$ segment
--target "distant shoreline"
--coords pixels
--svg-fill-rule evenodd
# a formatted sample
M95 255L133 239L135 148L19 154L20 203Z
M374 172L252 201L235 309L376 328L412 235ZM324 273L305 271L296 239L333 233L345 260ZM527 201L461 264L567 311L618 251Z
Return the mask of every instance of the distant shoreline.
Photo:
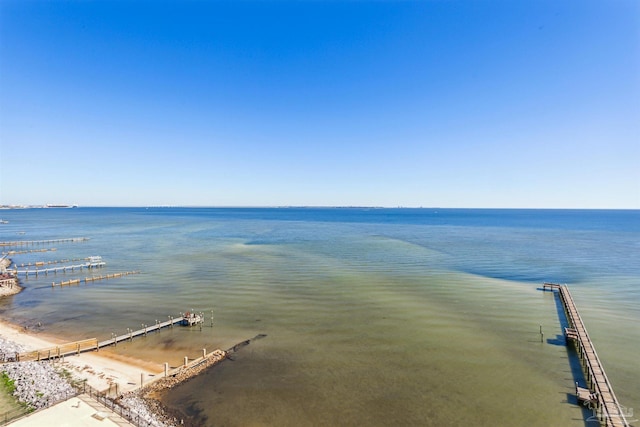
M56 209L63 208L76 208L79 206L76 204L72 205L54 204L48 204L44 205L0 205L0 209L45 209L52 208Z
M85 205L81 207L77 204L69 205L32 205L6 204L0 206L0 210L50 209L102 208L156 209L352 209L357 210L361 209L380 210L418 210L469 211L473 210L480 211L590 211L640 211L640 207L475 207L471 206L461 207L431 206L409 206L399 205L395 206L367 205L171 205L167 204L149 205Z

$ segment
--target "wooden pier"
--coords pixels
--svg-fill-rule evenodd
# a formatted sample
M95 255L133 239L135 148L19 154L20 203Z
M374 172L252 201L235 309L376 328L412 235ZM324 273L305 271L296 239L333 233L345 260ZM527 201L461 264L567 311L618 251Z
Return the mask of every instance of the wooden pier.
M111 339L105 340L98 343L98 348L100 348L113 345L117 345L118 342L129 340L131 341L134 338L140 336L145 336L149 333L154 331L158 331L163 328L168 327L172 327L176 324L182 324L184 318L180 317L175 318L171 317L170 320L162 322L156 322L156 324L149 326L144 325L144 328L134 331L130 330L125 334L117 336L113 334Z
M64 357L65 356L74 355L78 355L83 352L98 350L98 342L96 338L66 343L58 346L31 351L20 353L16 355L16 361L38 361Z
M127 333L117 336L113 333L111 339L98 342L96 338L89 339L62 344L58 346L20 353L16 354L15 361L38 361L59 358L66 356L75 355L90 351L97 351L101 348L113 345L123 341L131 341L134 337L145 336L154 331L158 331L163 328L168 327L172 327L176 324L191 326L197 322L185 322L186 316L180 316L175 318L171 317L169 321L160 322L156 321L154 325L143 325L143 328L135 331L128 329ZM197 323L201 323L204 318L200 315L196 315L198 319Z
M132 271L130 272L122 272L104 275L102 276L86 277L83 279L71 279L67 281L63 281L56 283L52 281L52 287L61 286L59 287L74 285L78 285L82 282L86 283L89 282L118 278L134 274L139 274L139 271Z
M74 238L54 239L47 240L15 241L6 241L0 242L0 246L23 246L44 245L62 243L71 243L88 241L90 239L86 237L78 237Z
M82 264L56 267L42 268L37 267L33 270L27 269L23 270L19 270L15 269L13 270L16 275L23 275L27 277L30 275L35 275L36 277L40 274L48 275L49 272L56 274L60 272L66 273L68 271L74 272L75 270L90 269L103 267L107 264L102 261L98 262L87 262Z
M26 263L22 263L18 266L16 263L16 266L22 268L27 267L27 268L32 267L42 267L47 265L56 264L61 264L75 262L90 261L96 257L86 257L84 258L64 259L60 260L40 261Z
M629 427L630 425L626 419L626 414L616 397L593 345L567 286L551 283L543 283L543 290L555 291L563 305L569 325L564 331L566 339L575 343L586 377L588 389L580 387L576 384L576 394L580 402L596 405L600 422L607 427Z
M30 250L14 251L14 250L6 252L2 252L2 255L15 255L32 253L45 252L52 252L58 250L55 248L45 248L41 249L34 249Z

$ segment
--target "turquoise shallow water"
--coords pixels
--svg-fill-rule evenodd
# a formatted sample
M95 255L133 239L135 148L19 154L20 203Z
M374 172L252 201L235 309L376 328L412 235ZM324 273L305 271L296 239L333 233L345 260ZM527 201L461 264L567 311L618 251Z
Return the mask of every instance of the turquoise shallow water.
M185 209L82 208L5 211L1 216L11 222L0 227L0 240L33 240L81 236L90 237L88 242L56 244L57 251L13 256L17 263L101 255L109 265L95 274L139 270L141 275L54 290L50 282L87 275L80 273L25 279L25 292L0 302L1 316L29 326L42 322L42 331L76 339L96 336L101 339L192 309L214 315L216 325L198 330L170 329L116 348L118 353L159 362L180 363L184 355L197 356L202 348L225 348L259 334L266 334L226 362L164 395L164 402L200 425L443 425L585 426L585 413L575 404L571 391L581 375L573 368L564 345L554 296L536 289L545 280L568 283L621 403L640 409L640 371L636 360L640 345L640 263L640 213L636 211L561 211L378 209ZM540 343L539 326L546 335Z

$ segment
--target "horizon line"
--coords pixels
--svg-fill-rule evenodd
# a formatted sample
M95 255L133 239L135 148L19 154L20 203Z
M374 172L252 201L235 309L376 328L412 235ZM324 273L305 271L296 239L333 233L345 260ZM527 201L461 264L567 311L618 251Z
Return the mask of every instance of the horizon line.
M633 211L640 210L640 208L631 208L609 207L605 208L581 207L473 207L423 206L408 206L398 205L394 206L374 205L202 205L164 204L142 205L87 205L81 206L78 204L58 204L54 205L50 204L0 204L0 209L4 210L19 209L67 209L90 208L189 208L197 209L199 208L228 209L414 209L418 209L473 210L616 210Z

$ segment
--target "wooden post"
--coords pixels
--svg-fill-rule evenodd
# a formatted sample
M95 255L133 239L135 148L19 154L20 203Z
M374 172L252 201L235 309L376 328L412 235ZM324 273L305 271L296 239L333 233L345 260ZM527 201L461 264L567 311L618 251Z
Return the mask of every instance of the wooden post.
M188 358L186 355L184 358L184 366L186 367L188 363Z
M206 350L204 347L202 350L202 354L203 360L206 356Z
M542 343L544 339L544 335L542 329L542 325L540 325L540 335L541 343Z
M143 383L144 373L141 373L140 376L141 381L140 382L141 388L143 385Z
M164 377L167 377L168 373L168 364L166 361L164 364Z

